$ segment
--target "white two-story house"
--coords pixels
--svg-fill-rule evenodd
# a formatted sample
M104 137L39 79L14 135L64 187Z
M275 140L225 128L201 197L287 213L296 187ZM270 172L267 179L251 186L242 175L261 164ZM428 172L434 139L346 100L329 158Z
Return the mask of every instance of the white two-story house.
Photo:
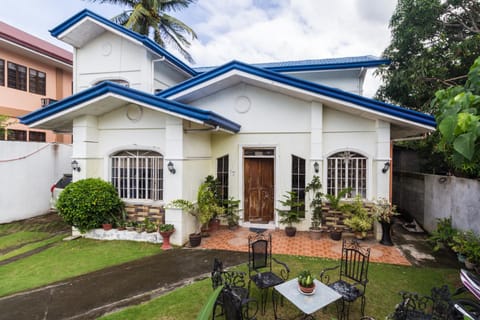
M351 196L358 195L366 199L390 198L392 140L420 135L435 129L435 122L432 116L363 97L362 90L366 69L387 63L384 59L369 56L331 59L252 64L235 61L216 67L192 68L150 40L85 9L53 29L52 35L72 46L74 52L73 95L27 115L20 120L31 127L73 133L73 160L82 169L74 172L74 180L95 176L112 182L127 205L154 214L171 200L180 198L194 200L199 185L208 174L218 177L225 197L233 197L241 201L241 225L253 226L261 222L263 226L280 227L275 209L285 191L296 191L299 197L307 202L305 186L315 174L320 176L325 193L336 193L344 187L352 187ZM167 210L166 220L175 224L177 230L172 239L173 243L182 244L193 230L185 215ZM310 223L310 213L307 209L305 219L297 228L307 230Z

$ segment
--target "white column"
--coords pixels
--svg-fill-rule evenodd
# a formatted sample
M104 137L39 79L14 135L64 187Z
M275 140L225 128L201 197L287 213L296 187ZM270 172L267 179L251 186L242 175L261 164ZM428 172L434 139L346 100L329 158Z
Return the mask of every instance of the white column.
M311 176L315 175L319 175L320 177L323 169L323 105L318 102L311 102L311 117L310 115L311 122L310 147L311 152L310 159L310 170L307 170L307 172L312 172ZM319 169L318 173L314 173L314 164L318 162Z
M73 120L73 147L72 160L77 160L81 171L73 171L73 181L97 176L99 163L98 152L98 143L99 137L97 116L83 116Z
M182 119L171 117L167 117L166 121L165 142L164 169L164 199L166 204L175 199L183 198L182 192L183 188L182 184L183 178L183 126ZM175 169L175 173L171 173L168 169L167 166L169 162L173 163Z
M390 125L388 122L377 120L375 128L376 130L376 153L372 169L376 178L376 187L372 195L375 198L384 198L389 199L390 173L390 167L387 172L383 173L382 170L384 167L386 162L390 162Z

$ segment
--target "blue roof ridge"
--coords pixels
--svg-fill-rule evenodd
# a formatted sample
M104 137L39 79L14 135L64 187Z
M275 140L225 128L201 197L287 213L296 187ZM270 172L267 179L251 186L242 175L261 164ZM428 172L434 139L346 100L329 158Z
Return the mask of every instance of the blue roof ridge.
M198 74L196 71L163 48L147 36L139 34L116 23L87 9L82 10L56 27L50 30L49 29L51 35L57 38L62 33L73 25L82 20L83 18L88 17L92 18L99 22L108 26L140 42L149 49L157 53L166 57L171 62L179 67L180 69L193 76Z
M199 120L216 127L218 126L230 131L237 132L240 130L240 125L228 119L213 112L159 97L146 92L131 88L109 81L105 81L97 85L91 87L40 109L34 111L20 118L21 123L29 124L69 108L74 105L77 105L98 96L108 93L118 94L126 97L164 109L171 112L179 114Z
M157 96L167 98L172 95L222 74L234 69L245 72L268 79L309 91L313 93L321 94L365 107L375 111L387 114L426 125L436 127L435 120L433 116L417 111L365 97L352 93L312 82L247 64L236 60L233 60L210 71L201 74L160 92Z

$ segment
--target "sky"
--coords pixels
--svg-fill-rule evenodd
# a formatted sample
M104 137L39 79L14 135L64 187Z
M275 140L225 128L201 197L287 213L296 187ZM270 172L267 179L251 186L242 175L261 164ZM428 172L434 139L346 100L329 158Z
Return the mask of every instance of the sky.
M210 0L199 0L184 11L170 13L191 27L198 34L198 39L193 41L189 51L196 62L195 66L206 66L219 65L235 60L252 63L346 57L368 55L380 56L390 41L389 20L395 8L397 0ZM105 17L110 18L122 12L125 8L120 6L96 3L86 0L2 0L2 8L0 12L0 20L24 31L71 51L69 46L50 36L49 31L75 14L85 8ZM372 69L367 75L364 88L366 96L373 96L380 80L372 76ZM168 50L180 58L179 54L173 50Z

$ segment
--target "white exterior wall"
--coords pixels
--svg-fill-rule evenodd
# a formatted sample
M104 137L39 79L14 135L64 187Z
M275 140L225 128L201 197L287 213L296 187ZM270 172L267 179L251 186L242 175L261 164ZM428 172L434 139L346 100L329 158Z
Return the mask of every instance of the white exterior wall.
M71 145L28 142L0 141L0 175L1 179L0 188L0 203L1 207L0 216L0 223L6 223L17 220L29 218L47 213L50 208L50 197L51 199L50 187L63 176L64 173L71 173L72 170L70 165L72 150Z
M362 95L363 79L361 76L361 69L346 69L344 70L336 70L314 71L299 72L285 73L285 74L302 79L323 85L339 89L356 94Z

